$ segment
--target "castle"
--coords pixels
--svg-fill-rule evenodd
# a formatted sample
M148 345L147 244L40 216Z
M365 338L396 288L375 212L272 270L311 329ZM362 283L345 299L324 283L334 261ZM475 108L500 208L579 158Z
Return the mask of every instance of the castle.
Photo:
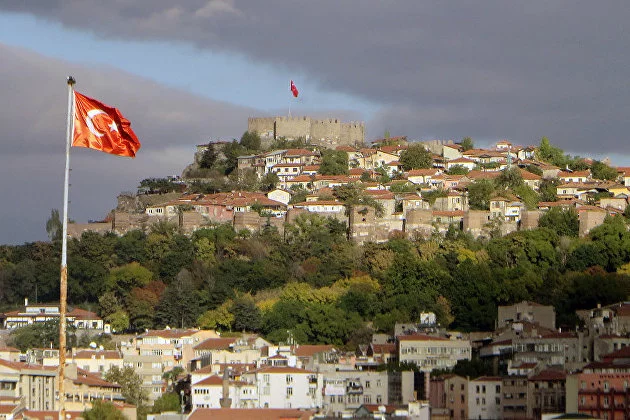
M264 147L269 145L271 141L283 137L290 140L302 137L311 144L324 147L331 148L344 145L349 146L359 146L364 144L365 136L365 126L363 122L342 122L338 119L315 119L305 116L298 117L270 117L248 118L248 131L257 133L261 138Z

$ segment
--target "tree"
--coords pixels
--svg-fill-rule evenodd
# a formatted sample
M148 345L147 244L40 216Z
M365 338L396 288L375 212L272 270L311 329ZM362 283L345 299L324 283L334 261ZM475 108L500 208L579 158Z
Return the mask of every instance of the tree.
M523 178L518 167L511 167L503 170L496 179L495 183L499 187L507 189L513 189L522 185L523 185Z
M468 168L462 165L452 165L448 171L449 176L450 175L465 175L469 172Z
M106 290L114 293L116 297L123 298L127 296L130 290L134 287L142 287L148 284L152 279L153 273L146 268L135 262L123 266L114 268L113 268L105 280Z
M260 185L260 190L265 191L270 191L276 188L276 186L280 181L279 177L278 176L275 172L270 172L263 176L259 183Z
M233 301L228 300L216 309L209 310L204 313L198 318L197 322L200 328L207 329L213 329L226 331L230 331L234 320L234 315L230 312Z
M218 155L217 151L215 149L215 143L209 143L206 149L203 153L199 162L199 167L203 169L209 169L213 167L217 161Z
M127 417L112 403L108 401L102 400L92 400L92 408L83 412L82 416L84 420L127 420Z
M246 149L252 151L259 151L261 148L261 138L257 133L253 132L246 131L242 136L240 140L240 145Z
M14 346L25 352L29 349L38 348L47 348L49 347L58 348L59 344L59 320L51 320L53 321L39 322L13 330L10 335L9 342ZM75 346L77 341L76 336L76 328L71 324L67 324L67 339L68 347Z
M163 393L158 399L156 399L150 412L156 414L167 412L180 412L181 408L180 401L180 397L177 393L173 392Z
M462 148L463 151L467 151L472 149L474 148L474 144L471 138L472 137L464 137L461 142L460 144Z
M541 216L538 223L539 227L545 227L554 230L557 234L562 236L577 237L579 233L579 219L576 210L572 208L565 210L558 207L554 207Z
M592 165L591 168L592 175L594 179L605 180L616 180L618 175L616 169L609 166L603 162L595 160Z
M61 239L62 231L62 222L60 218L59 211L58 209L52 209L50 218L46 221L46 230L49 237L51 241L57 241Z
M567 164L567 159L564 154L562 150L552 145L546 137L542 137L540 144L536 152L537 157L541 160L552 164L559 167L563 167Z
M431 152L426 149L423 144L415 144L410 146L401 153L399 161L403 166L404 170L431 168L433 164L433 158Z
M232 314L234 315L233 326L234 331L244 331L255 332L260 330L262 318L260 310L256 305L251 295L247 294L235 299L231 309Z
M114 365L105 373L104 378L106 381L116 383L121 386L121 393L122 395L128 403L138 406L143 405L148 399L146 392L142 387L143 382L141 377L136 373L133 367L127 366L120 368Z
M327 149L322 152L321 159L321 163L319 173L323 175L344 175L348 174L348 155L346 152L338 150Z
M491 195L494 191L495 187L492 181L485 179L481 179L476 181L468 186L468 201L471 209L476 210L489 210L489 203Z

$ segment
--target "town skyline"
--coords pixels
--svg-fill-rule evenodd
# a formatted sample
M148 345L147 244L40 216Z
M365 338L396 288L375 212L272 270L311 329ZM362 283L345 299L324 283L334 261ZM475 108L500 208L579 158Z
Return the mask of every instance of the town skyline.
M628 34L622 30L629 14L624 4L605 8L592 4L534 2L525 7L489 3L467 7L405 4L391 9L374 2L361 8L324 2L316 5L273 4L264 8L246 2L216 0L192 4L152 3L123 10L86 1L80 8L62 1L56 7L0 3L0 50L5 60L0 85L8 100L1 103L0 124L3 129L0 186L8 199L0 226L2 243L19 243L46 239L44 224L52 208L62 208L64 135L65 131L65 79L69 74L77 78L77 90L120 108L131 121L144 146L136 161L113 159L88 151L73 151L70 217L80 222L105 216L102 209L114 207L117 193L135 188L142 178L178 173L189 161L195 146L211 139L240 138L248 116L287 115L291 99L289 80L294 80L301 94L292 104L291 114L366 121L366 139L381 138L385 130L417 140L472 138L479 146L505 138L516 144L536 144L543 135L569 153L611 159L614 165L629 165L628 151L625 145L628 87L624 80Z

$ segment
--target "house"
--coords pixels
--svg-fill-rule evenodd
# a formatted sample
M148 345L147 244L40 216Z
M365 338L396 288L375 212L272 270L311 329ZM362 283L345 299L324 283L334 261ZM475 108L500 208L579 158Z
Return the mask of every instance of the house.
M538 191L541 183L542 181L542 176L533 173L523 169L520 169L519 171L524 182L524 183L535 191Z
M630 186L630 167L619 167L617 168L618 176L617 181L622 184L626 186Z
M424 370L443 369L449 369L455 366L458 360L471 360L471 345L470 341L456 338L446 338L419 334L417 335L403 335L397 337L398 353L398 360L402 363L413 363Z
M315 213L322 215L335 214L341 214L345 211L345 207L344 203L332 200L324 200L320 201L309 201L298 203L294 203L293 206L294 208L307 210L308 212Z
M138 355L145 356L159 356L161 364L167 372L177 366L187 369L190 362L195 356L194 347L197 344L210 337L218 337L215 331L208 330L182 329L172 329L169 328L161 330L150 330L136 337L136 350Z
M483 376L468 382L468 414L470 419L494 419L501 418L501 402L503 379L500 377Z
M24 311L14 311L3 314L3 327L6 329L13 329L18 328L32 324L36 322L44 322L59 319L60 315L59 307L56 305L47 305L43 304L29 305L28 299L25 299L25 307ZM85 329L109 332L109 324L104 324L103 320L94 313L78 308L70 308L66 315L67 322L78 329L85 330Z
M478 163L471 159L463 157L446 161L445 166L445 170L450 171L454 167L461 167L465 168L469 171L474 170Z
M111 350L89 350L85 349L81 350L73 349L70 359L75 364L84 371L90 373L96 373L103 374L115 366L122 370L123 364L123 359L122 355L119 351Z
M524 210L524 205L514 196L508 193L504 193L501 195L496 195L489 200L491 217L507 222L516 222L520 220L522 210Z
M271 172L275 173L278 177L280 186L286 187L288 181L296 177L302 173L304 164L298 163L278 163L271 168Z
M462 146L458 144L444 144L443 147L442 152L442 156L447 160L451 160L459 158L463 157L462 156Z
M430 168L428 169L417 169L411 170L406 173L407 180L412 183L417 185L422 184L429 184L433 177L440 174L440 171L434 168Z
M282 189L277 188L267 193L267 198L274 201L282 203L286 205L288 205L288 204L291 199L291 194L289 191Z
M557 178L564 183L584 183L590 181L592 177L591 171L587 169L582 171L561 171L557 174Z

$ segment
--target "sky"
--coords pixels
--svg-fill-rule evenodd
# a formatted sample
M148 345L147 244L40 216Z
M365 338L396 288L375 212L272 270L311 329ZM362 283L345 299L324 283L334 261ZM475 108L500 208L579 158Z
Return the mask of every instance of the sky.
M52 208L62 209L68 74L77 79L76 90L116 107L129 119L143 146L135 159L121 158L86 149L72 149L69 216L78 222L101 219L116 206L116 196L123 191L134 191L143 178L178 175L192 160L196 145L213 140L239 138L247 128L247 117L295 114L365 122L368 140L382 137L385 131L414 140L473 138L477 145L488 146L503 138L520 145L538 144L543 135L570 154L612 159L612 164L630 166L630 83L626 80L630 65L630 4L626 1L554 0L461 2L369 0L354 1L258 0L42 0L29 2L0 0L0 192L0 244L15 244L46 239L45 224ZM293 99L288 89L291 78L301 91L298 100Z

